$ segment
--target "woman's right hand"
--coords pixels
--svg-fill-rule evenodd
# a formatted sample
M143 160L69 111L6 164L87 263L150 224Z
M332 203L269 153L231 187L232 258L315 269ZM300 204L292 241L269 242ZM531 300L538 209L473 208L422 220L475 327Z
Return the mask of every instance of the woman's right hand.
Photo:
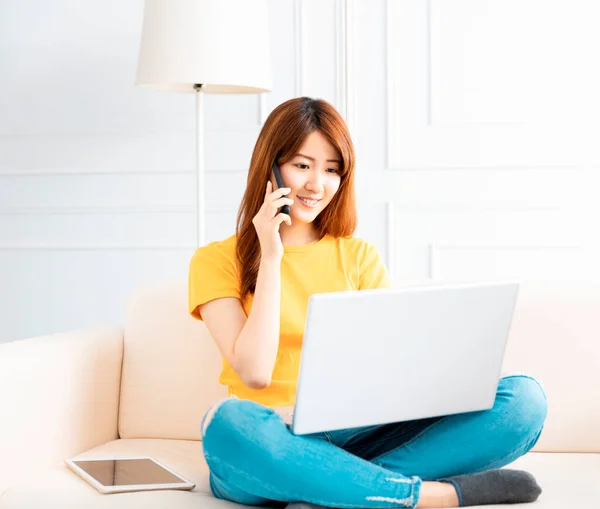
M284 250L279 231L280 224L285 221L291 227L291 217L283 213L277 213L279 208L286 204L291 205L294 201L286 196L291 190L291 188L282 188L272 191L272 184L270 180L267 184L264 202L256 215L252 221L255 227L260 243L262 257L276 258L280 259L283 255Z

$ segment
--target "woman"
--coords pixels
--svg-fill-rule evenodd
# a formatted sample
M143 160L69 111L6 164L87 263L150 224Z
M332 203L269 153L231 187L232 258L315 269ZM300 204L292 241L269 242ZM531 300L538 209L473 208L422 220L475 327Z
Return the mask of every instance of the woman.
M290 430L308 298L313 293L390 287L386 269L374 245L353 236L357 222L354 192L355 154L347 126L335 108L325 101L302 97L287 101L273 110L260 133L253 152L245 193L238 213L236 234L198 249L190 262L189 287L190 314L205 323L223 356L223 368L219 381L228 386L229 397L215 403L204 416L201 427L205 457L210 470L210 487L216 497L244 504L280 507L295 501L342 508L417 507L441 507L533 501L542 492L530 473L500 468L532 449L540 434L546 417L546 398L538 383L528 376L513 376L500 379L495 405L491 410L297 436ZM272 162L278 162L285 188L277 188ZM290 215L278 211L285 205L290 205Z

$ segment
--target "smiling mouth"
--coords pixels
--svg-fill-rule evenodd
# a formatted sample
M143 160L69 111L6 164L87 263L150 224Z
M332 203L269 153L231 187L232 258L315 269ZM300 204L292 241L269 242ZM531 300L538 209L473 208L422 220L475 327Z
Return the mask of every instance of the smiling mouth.
M311 200L298 196L299 201L303 204L309 207L313 207L317 205L318 204L320 200Z

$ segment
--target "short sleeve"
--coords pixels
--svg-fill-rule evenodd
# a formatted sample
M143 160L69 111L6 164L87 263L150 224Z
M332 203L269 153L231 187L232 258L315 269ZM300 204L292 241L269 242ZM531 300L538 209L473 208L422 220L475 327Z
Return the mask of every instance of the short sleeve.
M240 298L239 283L234 259L226 254L217 244L209 244L196 250L190 262L188 284L189 314L198 320L202 320L198 309L200 305L215 299L225 297L235 297Z
M371 243L365 242L359 270L359 290L372 289L390 288L391 284L386 267L376 247Z

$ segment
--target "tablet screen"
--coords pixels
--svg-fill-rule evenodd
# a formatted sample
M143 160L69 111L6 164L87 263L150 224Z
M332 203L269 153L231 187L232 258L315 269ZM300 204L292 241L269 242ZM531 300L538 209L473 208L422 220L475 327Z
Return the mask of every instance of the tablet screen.
M166 470L150 459L127 459L83 461L79 460L72 462L75 464L99 482L105 486L143 485L150 484L184 483L183 480Z

